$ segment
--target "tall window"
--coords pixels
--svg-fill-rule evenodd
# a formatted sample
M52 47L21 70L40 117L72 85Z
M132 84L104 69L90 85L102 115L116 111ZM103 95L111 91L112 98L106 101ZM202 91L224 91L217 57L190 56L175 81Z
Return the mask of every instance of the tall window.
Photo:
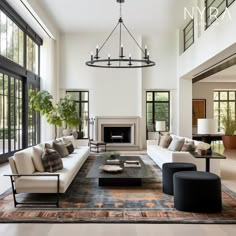
M146 93L146 124L147 132L151 131L155 131L155 121L166 121L166 131L169 131L170 127L170 92L168 91L149 91L147 92Z
M39 143L39 135L40 129L39 114L34 112L28 104L28 89L40 89L39 65L40 45L42 45L42 40L31 28L5 0L1 0L0 3L0 72L0 163L6 161L8 157L13 155L16 151Z
M22 93L22 80L16 76L5 73L0 72L0 112L1 110L0 117L0 154L11 153L17 150L22 149L22 109L23 103L22 98L23 100Z
M88 124L89 118L89 92L87 91L67 91L66 93L70 95L73 100L75 101L76 105L76 109L79 116L81 120L81 122L79 126L76 128L80 131L83 131L84 135L84 138L89 138L89 122Z
M183 31L184 39L184 51L186 51L194 42L194 20L191 20L188 24L184 29Z
M236 91L214 91L214 116L218 121L218 131L223 131L222 127L221 116L223 114L229 110L234 118L236 114Z
M226 8L230 6L235 0L207 0L205 1L206 9L206 28L208 28L216 19L217 18L224 12Z
M27 70L28 70L36 74L38 74L38 52L39 48L37 44L28 36L27 37L27 66Z
M24 34L22 30L8 17L6 15L3 11L0 10L0 54L5 57L9 59L22 66L24 66L23 55Z

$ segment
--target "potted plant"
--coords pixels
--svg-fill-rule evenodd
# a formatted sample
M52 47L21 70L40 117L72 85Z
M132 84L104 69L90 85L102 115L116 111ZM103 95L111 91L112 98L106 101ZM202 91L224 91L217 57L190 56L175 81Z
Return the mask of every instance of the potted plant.
M236 122L235 118L232 114L231 110L227 109L224 113L223 112L221 118L223 119L221 120L223 128L225 132L225 133L222 137L222 139L225 149L236 149L236 137L235 133L236 129Z
M55 140L57 137L57 127L60 127L62 124L62 120L57 110L57 106L54 106L52 101L53 99L52 95L48 92L44 90L38 91L38 92L34 90L30 90L29 92L30 104L35 111L39 112L46 117L47 122L50 124L54 125L55 129Z
M64 96L66 97L60 99L59 103L57 105L58 112L64 124L63 136L64 135L68 135L72 133L72 128L76 127L80 124L80 120L76 111L76 105L69 95Z

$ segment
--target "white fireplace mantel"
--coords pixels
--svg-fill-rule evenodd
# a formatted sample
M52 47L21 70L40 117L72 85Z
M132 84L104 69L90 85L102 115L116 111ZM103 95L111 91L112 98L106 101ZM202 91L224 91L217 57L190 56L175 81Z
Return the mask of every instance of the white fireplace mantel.
M95 122L96 140L99 140L104 141L104 127L131 127L131 142L129 143L111 143L107 144L108 148L115 149L134 149L136 150L140 148L140 117L126 116L119 117L115 116L98 116L96 117L95 118Z

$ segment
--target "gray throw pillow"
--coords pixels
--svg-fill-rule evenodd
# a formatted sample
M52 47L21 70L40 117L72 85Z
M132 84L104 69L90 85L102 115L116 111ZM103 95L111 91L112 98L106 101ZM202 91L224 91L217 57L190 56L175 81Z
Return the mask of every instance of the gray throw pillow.
M65 157L69 155L68 149L66 147L64 143L60 141L58 142L54 141L53 144L53 149L54 149L62 156L60 157Z
M65 145L70 155L71 154L74 152L74 147L72 143L70 142L66 144Z
M185 142L183 146L181 151L190 152L194 151L195 149L194 141L185 141Z
M45 170L47 172L54 172L58 170L63 169L63 163L61 159L61 157L59 153L53 149L47 148L45 148L44 151L42 158L42 162Z
M164 136L160 136L159 146L165 148L167 148L170 144L172 140L172 137L169 135L162 135Z
M168 150L173 151L181 151L182 148L184 144L185 140L184 138L180 138L174 137L170 144L168 148Z

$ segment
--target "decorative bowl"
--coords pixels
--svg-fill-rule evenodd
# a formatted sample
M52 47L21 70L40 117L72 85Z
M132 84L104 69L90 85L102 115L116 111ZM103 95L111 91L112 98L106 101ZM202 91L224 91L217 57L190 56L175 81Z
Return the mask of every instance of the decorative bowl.
M123 170L124 169L117 165L103 165L99 167L99 169L104 171L107 172L119 172Z

